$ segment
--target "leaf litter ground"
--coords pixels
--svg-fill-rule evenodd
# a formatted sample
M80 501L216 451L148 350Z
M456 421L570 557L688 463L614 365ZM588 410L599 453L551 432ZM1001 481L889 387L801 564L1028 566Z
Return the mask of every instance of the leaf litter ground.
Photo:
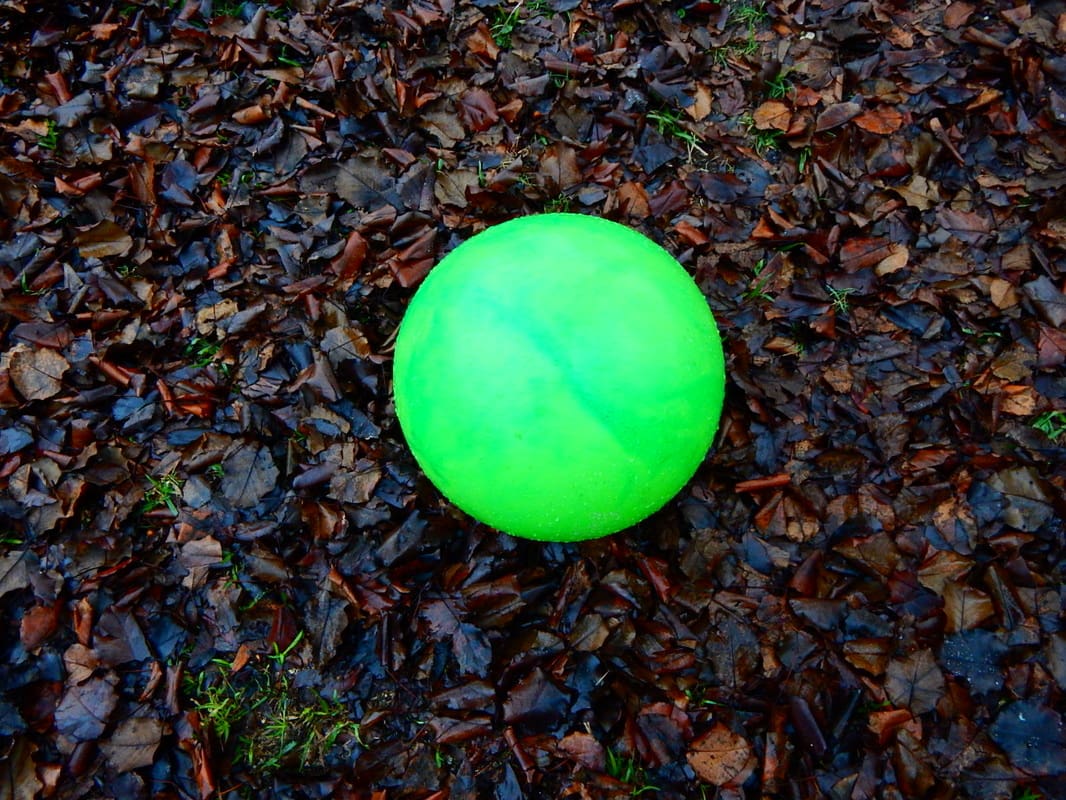
M1066 798L1066 631L1062 625L1066 459L1065 299L1066 7L1056 2L735 1L648 4L626 0L254 2L53 3L1 0L0 80L0 604L9 623L0 635L0 797L397 798L494 797ZM389 404L391 343L408 298L442 254L491 223L542 210L590 212L626 223L666 246L694 274L726 337L730 385L718 443L688 488L653 518L611 539L567 546L526 543L486 530L447 505L415 468Z

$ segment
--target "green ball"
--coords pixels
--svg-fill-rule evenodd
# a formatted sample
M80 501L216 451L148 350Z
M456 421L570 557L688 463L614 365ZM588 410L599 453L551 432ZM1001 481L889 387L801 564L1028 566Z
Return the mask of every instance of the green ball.
M537 540L572 541L607 535L638 522L664 505L691 478L712 444L723 402L725 375L723 351L712 313L694 281L670 254L646 237L618 223L578 214L542 214L513 220L490 228L461 244L436 266L413 297L399 330L395 348L394 387L396 413L411 451L429 479L461 510L505 533Z

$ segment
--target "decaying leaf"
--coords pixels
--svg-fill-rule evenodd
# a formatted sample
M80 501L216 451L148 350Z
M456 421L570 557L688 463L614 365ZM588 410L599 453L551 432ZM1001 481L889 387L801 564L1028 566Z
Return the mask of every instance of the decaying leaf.
M243 445L238 448L223 461L222 492L236 507L245 508L253 506L275 487L279 473L268 448L264 446Z
M751 746L745 738L737 734L721 723L716 723L712 728L692 742L686 757L690 765L700 779L719 787L742 785L753 772L757 762Z
M105 756L117 772L126 772L151 765L165 727L159 719L143 717L131 717L122 721L108 740L101 743L101 749Z
M123 256L130 252L133 245L133 239L127 231L111 220L103 220L95 225L80 229L74 240L83 258L97 258L101 259L114 256Z
M931 650L919 650L902 659L892 660L887 667L886 674L885 690L891 700L895 705L909 708L916 716L933 710L945 691L945 681Z
M63 377L70 368L69 362L59 353L52 349L31 347L21 344L9 351L10 358L8 367L12 382L20 394L28 400L42 400L50 398L59 393L63 387Z

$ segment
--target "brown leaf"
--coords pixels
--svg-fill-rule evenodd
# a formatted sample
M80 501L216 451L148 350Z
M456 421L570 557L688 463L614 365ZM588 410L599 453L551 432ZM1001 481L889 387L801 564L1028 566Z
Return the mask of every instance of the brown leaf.
M364 459L355 464L353 469L339 469L331 476L328 496L345 503L356 504L366 503L372 495L374 489L382 477L382 469L374 462Z
M499 54L500 48L496 43L489 28L484 22L480 22L474 32L466 40L466 48L473 54L487 62L494 62Z
M821 132L841 126L858 115L862 109L859 104L852 102L842 102L830 106L818 116L815 128L816 132Z
M44 785L38 776L34 756L39 746L24 736L19 736L7 750L0 762L0 800L33 800Z
M943 21L946 28L953 30L957 29L966 23L975 11L975 6L966 2L957 1L950 4L944 13Z
M182 585L188 588L195 588L204 585L210 568L219 565L222 561L222 547L218 540L210 536L187 542L181 546L178 561L188 572L182 580Z
M898 194L908 204L920 210L927 210L940 201L939 188L937 184L920 175L916 175L906 184L892 187L892 191Z
M479 184L479 177L476 171L472 169L457 169L438 173L434 188L434 195L439 203L465 209L468 203L467 192L477 188Z
M20 623L20 638L24 648L28 651L35 650L55 633L58 627L58 605L52 604L50 605L36 605L26 611Z
M877 737L879 743L883 746L890 742L901 728L920 726L920 722L914 717L910 711L904 708L872 712L869 717L868 727Z
M980 590L954 582L944 584L943 593L947 620L946 631L952 633L976 628L995 615L995 608L989 596Z
M588 733L577 732L566 735L559 743L559 749L576 762L593 772L602 773L606 768L606 752L601 743Z
M84 645L77 643L70 646L64 653L63 658L68 680L73 683L81 683L89 679L100 665L99 659L95 651Z
M757 763L753 750L746 739L735 733L722 723L716 723L712 728L691 743L687 757L688 762L700 779L719 787L742 785L753 772Z
M62 377L70 367L69 362L60 354L54 350L43 348L33 348L20 344L10 351L9 371L11 379L19 393L28 400L42 400L55 396L62 388Z
M552 194L556 194L579 183L582 179L578 165L576 151L567 144L555 143L546 149L540 161L540 174L544 180L546 190Z
M490 94L483 89L474 87L470 89L459 97L459 113L465 127L469 130L476 132L484 132L499 120L496 104Z
M79 229L74 241L83 257L101 259L112 256L122 256L128 254L133 244L133 239L125 230L115 223L109 220L103 220L95 225Z
M843 653L848 662L857 668L876 676L883 674L886 668L892 648L890 639L884 638L866 638L848 641L843 644Z
M856 238L845 241L840 250L840 258L841 266L848 272L855 272L859 270L877 265L897 254L901 246L896 244L885 238ZM903 248L904 254L907 249Z
M913 653L905 659L891 661L886 671L885 692L894 705L901 707L908 707L916 716L933 710L945 691L945 682L932 651L925 649Z
M644 219L651 215L647 191L643 185L634 181L627 181L620 185L617 191L619 207L622 213L630 217Z
M510 724L527 724L541 726L548 726L556 724L565 716L570 704L569 694L558 688L543 670L538 667L532 670L510 690L502 704L504 720Z
M1039 354L1038 366L1043 369L1049 369L1059 367L1066 363L1066 332L1041 324L1038 350Z
M755 111L753 115L755 127L761 130L775 129L781 131L788 131L792 116L791 110L788 105L780 101L770 100L760 105Z
M972 245L982 242L991 231L991 222L975 212L957 210L946 207L939 210L937 214L937 219L941 227L951 232L962 241Z
M864 112L855 117L853 121L855 125L862 129L872 133L883 135L891 134L899 130L904 121L904 115L892 107L882 107Z
M162 736L164 725L158 718L133 717L122 720L109 740L101 743L101 750L116 771L120 773L151 765Z

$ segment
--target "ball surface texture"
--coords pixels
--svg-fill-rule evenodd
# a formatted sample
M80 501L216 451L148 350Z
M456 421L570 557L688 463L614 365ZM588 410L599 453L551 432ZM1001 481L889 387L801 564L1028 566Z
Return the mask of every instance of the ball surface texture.
M695 282L668 252L635 230L599 218L575 214L540 214L510 221L482 231L450 252L431 272L412 299L401 324L395 346L394 389L396 411L404 436L424 473L451 502L480 521L509 534L538 540L571 541L607 535L636 523L663 506L693 475L712 443L722 407L725 379L723 350L712 314Z

